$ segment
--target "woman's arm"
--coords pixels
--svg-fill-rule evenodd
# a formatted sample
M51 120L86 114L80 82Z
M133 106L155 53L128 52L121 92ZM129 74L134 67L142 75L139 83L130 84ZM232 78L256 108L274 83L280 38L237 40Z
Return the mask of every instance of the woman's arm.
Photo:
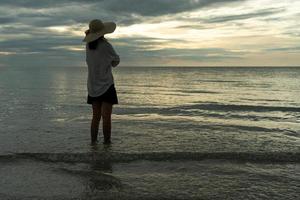
M107 42L108 44L109 54L111 58L112 61L111 62L112 67L116 67L120 62L120 58L119 56L115 51L112 45L108 42Z

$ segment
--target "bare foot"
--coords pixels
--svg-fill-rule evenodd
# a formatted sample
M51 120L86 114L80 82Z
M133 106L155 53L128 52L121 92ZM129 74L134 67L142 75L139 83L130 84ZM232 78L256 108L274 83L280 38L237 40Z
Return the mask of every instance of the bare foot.
M103 144L108 145L112 143L111 140L105 140L103 143Z
M94 141L92 141L90 145L93 146L97 145L98 144L98 140Z

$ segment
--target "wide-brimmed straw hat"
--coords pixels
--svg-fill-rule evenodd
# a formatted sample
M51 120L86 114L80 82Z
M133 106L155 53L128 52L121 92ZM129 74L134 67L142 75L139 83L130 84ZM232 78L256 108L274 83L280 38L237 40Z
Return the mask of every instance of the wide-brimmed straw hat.
M83 42L91 42L106 34L114 32L116 28L116 24L113 22L102 22L102 21L98 19L93 19L95 20L90 21L89 25L89 29L85 31L86 35L84 39L83 38Z

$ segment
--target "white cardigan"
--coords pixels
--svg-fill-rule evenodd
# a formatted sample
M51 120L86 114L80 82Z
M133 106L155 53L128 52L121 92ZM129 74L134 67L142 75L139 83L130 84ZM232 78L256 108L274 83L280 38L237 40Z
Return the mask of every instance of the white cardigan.
M94 97L99 96L106 92L111 85L114 84L114 80L112 72L112 67L116 67L120 61L119 55L115 51L111 44L105 40L99 40L97 48L94 50L89 49L86 43L86 62L88 67L88 71L87 86L89 96Z

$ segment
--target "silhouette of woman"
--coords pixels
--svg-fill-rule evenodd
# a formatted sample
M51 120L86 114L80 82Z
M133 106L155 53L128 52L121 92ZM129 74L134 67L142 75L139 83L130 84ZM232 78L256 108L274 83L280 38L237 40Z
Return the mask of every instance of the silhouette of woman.
M98 140L97 141L99 125L102 116L103 133L104 139L103 144L111 144L111 117L113 104L118 104L117 92L114 86L114 80L112 72L112 67L116 67L120 61L119 55L117 54L112 46L104 37L105 34L112 33L116 28L116 24L113 22L107 22L103 23L101 20L95 19L89 22L89 29L85 31L86 35L83 41L86 42L86 62L88 67L87 90L88 88L87 103L92 104L93 114L90 130L91 132L91 145L97 144Z

